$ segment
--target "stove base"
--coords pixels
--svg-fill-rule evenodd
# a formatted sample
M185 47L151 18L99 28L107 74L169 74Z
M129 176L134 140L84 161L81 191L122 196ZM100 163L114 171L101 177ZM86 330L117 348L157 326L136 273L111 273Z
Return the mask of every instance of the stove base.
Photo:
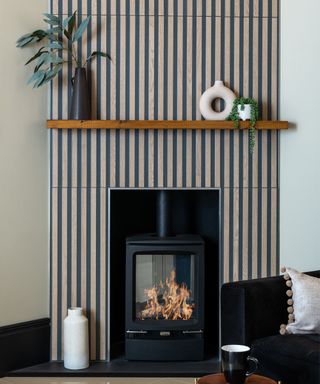
M203 337L183 340L179 339L163 340L141 339L126 339L125 345L126 351L125 356L127 360L154 361L200 361L204 359L204 342Z

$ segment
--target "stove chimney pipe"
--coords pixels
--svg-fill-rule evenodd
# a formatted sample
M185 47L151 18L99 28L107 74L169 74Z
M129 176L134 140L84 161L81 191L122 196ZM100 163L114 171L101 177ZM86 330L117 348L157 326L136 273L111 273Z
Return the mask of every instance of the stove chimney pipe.
M160 237L168 237L170 234L170 222L171 218L170 211L170 191L166 190L159 190L157 196L157 218L156 216L157 224L157 236Z

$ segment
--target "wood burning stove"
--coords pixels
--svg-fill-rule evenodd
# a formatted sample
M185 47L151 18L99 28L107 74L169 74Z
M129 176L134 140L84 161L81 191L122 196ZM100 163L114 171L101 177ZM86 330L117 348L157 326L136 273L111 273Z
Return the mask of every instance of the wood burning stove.
M170 212L169 204L170 198L168 191L160 191L158 199L158 227L156 235L140 235L126 238L126 359L131 360L202 360L204 345L203 337L204 319L204 241L199 235L183 235L169 236Z

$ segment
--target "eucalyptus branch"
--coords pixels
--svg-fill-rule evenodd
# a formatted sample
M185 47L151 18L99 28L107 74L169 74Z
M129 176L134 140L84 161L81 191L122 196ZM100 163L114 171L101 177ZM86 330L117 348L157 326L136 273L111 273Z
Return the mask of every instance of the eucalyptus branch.
M100 51L93 51L87 58L83 66L83 67L87 67L86 66L90 61L96 57L103 57L107 58L111 61L112 61L111 57L106 53L104 53Z
M72 55L72 57L74 61L75 62L77 67L81 67L81 62L78 61L76 53L73 51L71 51Z
M33 83L33 87L38 87L43 85L54 78L62 68L63 64L74 62L77 67L82 67L82 58L78 59L75 44L78 44L91 19L91 15L85 19L76 27L76 10L72 15L64 19L52 14L44 14L45 17L44 22L50 26L47 30L37 30L31 33L21 36L17 41L17 47L22 48L35 44L43 40L47 43L39 49L26 63L26 65L35 62L34 71L27 84ZM87 59L84 66L96 56L105 57L111 60L111 57L106 53L94 51ZM63 60L62 55L63 51L68 51L71 55L68 60Z

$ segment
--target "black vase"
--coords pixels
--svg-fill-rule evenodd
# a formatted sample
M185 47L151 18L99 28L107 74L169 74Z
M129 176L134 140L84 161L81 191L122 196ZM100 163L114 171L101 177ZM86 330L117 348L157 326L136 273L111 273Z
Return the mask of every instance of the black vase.
M69 115L69 119L74 120L86 120L91 119L91 115L90 100L87 80L86 77L86 72L85 68L76 68L74 77L72 80L72 86L73 84L70 110Z

